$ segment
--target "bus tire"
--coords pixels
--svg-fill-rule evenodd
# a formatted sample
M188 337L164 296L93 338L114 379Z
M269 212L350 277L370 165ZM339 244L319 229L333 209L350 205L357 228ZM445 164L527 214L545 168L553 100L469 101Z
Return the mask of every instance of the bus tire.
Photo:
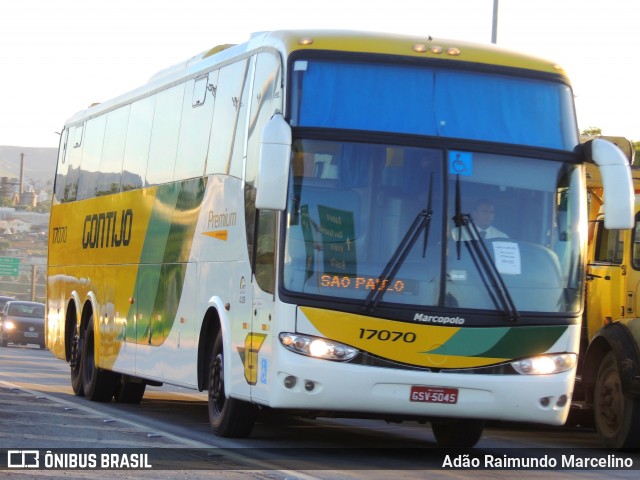
M208 383L208 408L210 424L216 436L240 438L249 436L253 428L258 412L257 406L247 402L232 398L227 398L224 383L224 357L222 335L219 331L214 344L211 355Z
M70 374L72 390L76 396L84 397L84 388L82 378L82 367L81 365L82 357L81 353L83 344L82 338L84 335L80 336L76 333L71 339L70 366Z
M610 351L604 357L597 374L594 392L594 419L597 433L602 445L608 448L621 449L640 448L640 400L629 396L623 391L620 373L617 360L614 352Z
M114 397L115 401L119 403L136 404L140 403L142 401L146 387L146 383L126 380L124 377L120 377L116 383Z
M85 338L83 344L83 348L81 364L82 380L84 388L84 394L90 401L109 402L113 398L115 390L117 375L112 372L100 368L95 365L95 341L93 319L93 315L90 316L86 329Z
M439 447L448 448L470 448L476 445L483 433L485 423L483 420L467 419L444 419L442 420L435 420L431 422L432 431L435 437Z

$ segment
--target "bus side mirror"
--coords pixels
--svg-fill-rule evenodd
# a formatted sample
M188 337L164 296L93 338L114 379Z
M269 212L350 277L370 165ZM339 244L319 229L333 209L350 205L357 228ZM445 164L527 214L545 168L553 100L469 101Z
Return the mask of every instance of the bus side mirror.
M592 160L598 167L602 183L603 193L604 217L605 229L631 229L634 225L634 190L629 161L618 147L608 141L600 139L594 139L584 143L587 161Z
M281 114L275 114L265 125L262 136L258 169L256 199L256 208L283 211L286 205L287 186L291 155L292 133L290 127Z

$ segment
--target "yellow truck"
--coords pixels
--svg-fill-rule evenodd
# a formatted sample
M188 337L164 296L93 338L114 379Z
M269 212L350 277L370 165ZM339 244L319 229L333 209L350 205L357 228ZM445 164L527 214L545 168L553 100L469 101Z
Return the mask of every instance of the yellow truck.
M640 448L640 169L632 167L635 191L635 227L631 230L607 230L604 224L605 211L597 177L588 175L589 194L589 240L588 245L586 295L577 378L570 421L586 424L593 422L601 442L604 446L619 449ZM631 142L621 137L606 137L618 145L632 164L634 151Z

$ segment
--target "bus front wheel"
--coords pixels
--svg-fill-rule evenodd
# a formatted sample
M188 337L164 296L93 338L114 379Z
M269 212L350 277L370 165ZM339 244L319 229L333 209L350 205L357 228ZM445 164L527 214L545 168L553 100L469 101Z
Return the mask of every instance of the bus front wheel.
M625 394L622 389L622 384L617 361L614 353L610 351L604 357L597 374L594 395L594 421L599 438L604 447L619 449L636 448L640 447L640 400Z
M209 370L208 403L209 418L212 428L217 436L241 438L249 436L254 426L258 411L255 405L236 399L226 397L224 382L224 357L222 337L221 331L217 336L212 350Z
M450 448L470 448L476 445L482 435L485 423L483 420L467 419L446 419L441 420L433 420L431 423L432 430L439 447Z

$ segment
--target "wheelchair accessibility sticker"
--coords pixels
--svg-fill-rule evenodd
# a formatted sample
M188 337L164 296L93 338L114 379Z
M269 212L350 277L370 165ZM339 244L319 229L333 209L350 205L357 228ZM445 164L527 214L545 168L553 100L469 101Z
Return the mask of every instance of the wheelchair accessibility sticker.
M473 154L469 152L453 151L449 151L449 173L454 175L472 176L473 158Z

